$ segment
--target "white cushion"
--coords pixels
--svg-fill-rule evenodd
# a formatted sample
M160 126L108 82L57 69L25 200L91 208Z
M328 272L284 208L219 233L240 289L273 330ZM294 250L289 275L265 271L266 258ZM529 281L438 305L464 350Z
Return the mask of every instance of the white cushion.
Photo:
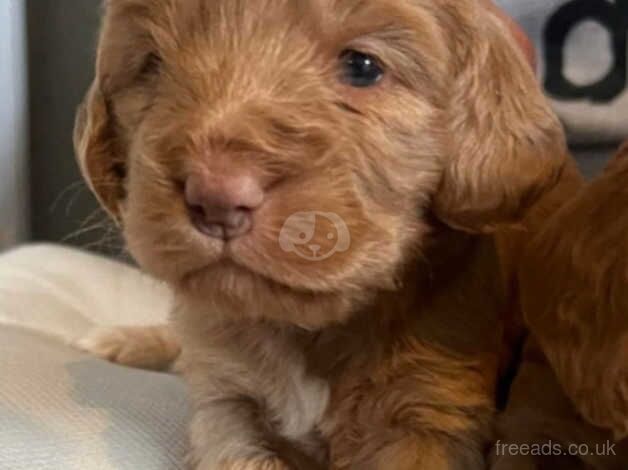
M77 250L53 245L35 245L25 247L0 255L0 324L19 326L54 336L67 342L73 342L95 326L156 324L165 321L172 306L172 294L166 286L149 278L130 266Z
M67 345L94 327L121 323L131 325L159 322L165 319L172 299L169 291L131 267L78 251L52 246L36 246L25 248L0 256L0 470L177 470L183 468L188 407L184 383L176 376L123 368L86 355Z

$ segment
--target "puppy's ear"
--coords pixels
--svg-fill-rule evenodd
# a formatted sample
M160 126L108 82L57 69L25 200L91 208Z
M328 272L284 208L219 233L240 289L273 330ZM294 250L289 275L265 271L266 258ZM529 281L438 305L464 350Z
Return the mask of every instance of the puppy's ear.
M146 41L136 26L137 20L137 1L128 1L108 1L104 3L103 22L99 37L94 80L83 102L78 109L74 133L75 152L84 178L102 205L115 221L119 223L121 218L121 205L125 197L124 181L126 176L126 153L124 149L121 127L114 115L113 96L127 87L142 64L142 59L145 55Z
M120 222L120 204L124 197L124 159L119 156L116 147L116 141L114 125L107 101L100 88L100 81L96 79L89 90L85 99L78 109L74 133L74 146L79 165L84 178L102 205L116 222Z
M494 12L474 2L452 2L455 19L450 22L458 30L450 32L454 65L448 116L448 148L441 187L434 201L436 214L446 223L456 228L473 232L490 232L500 226L517 222L525 211L541 194L555 183L567 158L566 145L561 126L544 97L530 64L504 21L496 16Z

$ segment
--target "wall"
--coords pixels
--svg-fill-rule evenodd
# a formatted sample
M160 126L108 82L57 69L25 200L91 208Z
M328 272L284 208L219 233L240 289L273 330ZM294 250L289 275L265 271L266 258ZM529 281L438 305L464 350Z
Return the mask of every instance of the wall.
M27 177L27 110L25 12L23 0L0 0L0 72L0 135L0 250L26 239L28 229L28 192L26 182Z
M95 55L101 0L26 0L28 24L30 77L31 153L31 184L32 235L35 240L61 241L85 247L92 247L103 238L104 233L101 229L85 230L104 217L89 218L97 208L96 202L82 182L74 157L72 138L75 112L85 93L93 76L93 60ZM71 235L79 232L83 235Z

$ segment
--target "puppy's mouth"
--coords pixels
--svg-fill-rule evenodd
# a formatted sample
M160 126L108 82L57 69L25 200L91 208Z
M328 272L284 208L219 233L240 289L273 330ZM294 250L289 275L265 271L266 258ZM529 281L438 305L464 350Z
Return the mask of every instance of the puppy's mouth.
M267 287L274 291L287 289L300 293L323 293L327 290L321 281L325 279L328 273L325 262L336 252L327 253L329 248L312 243L305 246L296 245L289 248L281 246L279 234L254 224L249 233L233 239L209 238L204 234L195 229L194 242L188 247L189 251L185 257L188 263L188 269L180 271L179 280L182 286L201 285L210 286L210 282L215 283L210 287L225 290L239 290L248 283L254 283L257 288ZM229 280L230 284L221 279L215 282L221 276Z
M239 305L238 309L242 309L242 313L250 313L268 305L269 299L281 306L283 300L295 298L309 298L313 296L320 299L325 295L321 292L315 295L310 291L286 283L262 273L255 269L241 264L228 257L224 257L220 260L206 265L189 272L181 279L179 287L182 293L198 299L216 298L229 299L229 305ZM273 312L265 312L269 315Z
M207 283L212 283L212 287L227 290L231 290L235 288L237 283L246 281L267 286L270 290L285 289L297 291L302 290L295 286L291 285L280 279L271 276L267 273L243 262L234 253L234 242L223 242L221 251L217 259L215 259L199 267L194 268L183 275L181 279L181 285L185 288L196 288Z

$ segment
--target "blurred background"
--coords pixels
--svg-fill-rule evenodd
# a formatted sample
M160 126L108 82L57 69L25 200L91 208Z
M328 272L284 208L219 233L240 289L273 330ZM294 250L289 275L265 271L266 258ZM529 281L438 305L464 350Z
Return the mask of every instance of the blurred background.
M108 252L117 251L118 245L113 234L103 227L104 216L82 182L75 163L72 148L72 131L75 111L91 79L100 12L101 0L0 0L0 250L27 240L62 242ZM573 149L584 171L589 175L596 174L619 142L628 136L628 104L627 77L628 0L497 0L526 30L538 48L540 77L567 129Z
M106 235L101 229L77 233L105 219L101 214L96 214L97 205L82 183L73 155L72 136L75 110L91 80L101 4L101 0L0 0L0 133L0 249L25 240L50 241L63 241L81 246L95 244Z

